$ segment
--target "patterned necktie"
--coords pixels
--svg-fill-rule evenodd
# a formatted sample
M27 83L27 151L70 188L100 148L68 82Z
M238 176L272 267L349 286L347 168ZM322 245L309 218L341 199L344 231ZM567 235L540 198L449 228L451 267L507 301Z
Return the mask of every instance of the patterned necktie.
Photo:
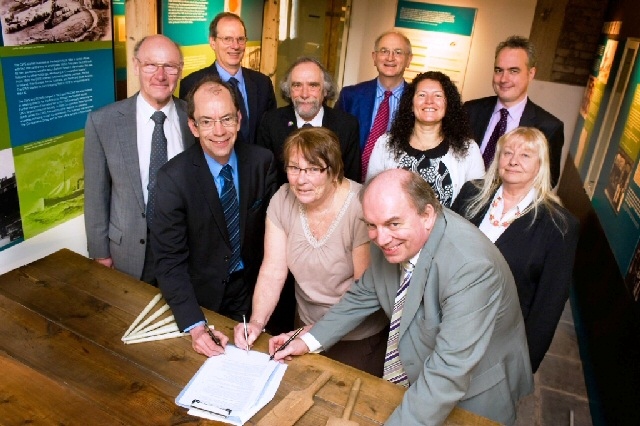
M484 152L482 156L485 164L485 169L489 169L488 168L493 160L498 139L505 133L507 124L508 111L505 107L499 110L501 116L492 133L485 148Z
M229 264L228 274L230 274L236 270L240 262L239 207L237 195L232 176L232 167L228 164L221 169L220 175L224 180L220 199L222 205L232 250L232 255Z
M390 91L384 91L384 98L381 103L377 112L370 132L364 147L362 155L362 181L366 180L366 176L369 160L377 139L386 132L389 121L389 114L390 108L389 103L389 99L393 92Z
M167 140L165 135L163 126L166 116L162 111L155 111L151 117L155 124L152 135L150 159L149 169L148 184L147 188L148 194L146 210L146 214L148 226L152 223L154 215L155 195L156 179L158 170L167 162Z
M396 297L391 321L383 373L383 379L405 387L409 386L408 378L400 360L398 344L399 342L399 332L401 319L407 291L413 270L413 266L410 262L406 262L403 266L404 276Z
M242 116L241 121L241 126L240 131L243 136L245 142L250 144L249 119L248 114L246 108L243 95L239 88L239 82L235 77L231 77L228 82L233 88L235 92L237 98L240 105L240 111Z

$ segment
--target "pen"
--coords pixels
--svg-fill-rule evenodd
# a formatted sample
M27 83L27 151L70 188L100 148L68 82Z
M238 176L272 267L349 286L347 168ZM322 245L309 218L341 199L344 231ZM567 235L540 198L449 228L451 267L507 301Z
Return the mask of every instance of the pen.
M304 327L300 327L302 328L297 329L293 334L284 344L277 348L273 355L270 356L270 360L273 360L276 353L286 348L288 345L290 343L303 331Z
M244 334L246 344L246 348L247 354L249 351L248 336L248 332L246 320L245 315L243 315Z
M220 341L214 334L209 327L208 324L205 324L205 329L215 344L221 347L222 347L222 345Z

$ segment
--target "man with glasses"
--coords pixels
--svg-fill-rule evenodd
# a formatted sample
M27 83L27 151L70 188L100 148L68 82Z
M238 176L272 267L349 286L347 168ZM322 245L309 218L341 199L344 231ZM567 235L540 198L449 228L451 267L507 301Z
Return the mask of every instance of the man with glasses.
M366 169L371 152L378 137L388 131L397 110L400 98L407 84L404 79L404 72L411 62L412 54L410 41L405 35L397 31L388 31L381 34L375 41L372 56L373 62L378 72L377 78L351 86L347 86L342 89L335 108L348 112L357 117L360 129L359 143L362 154L362 178L366 177Z
M207 356L223 353L227 338L216 330L216 340L211 338L200 306L213 310L238 321L249 314L253 291L263 256L263 240L267 207L276 187L275 162L272 153L261 147L245 143L239 137L241 115L239 101L233 88L216 76L206 76L194 86L188 98L189 127L199 142L167 163L158 173L157 186L156 215L151 228L152 244L156 265L159 286L173 313L179 329L190 333L194 350Z
M257 127L264 113L277 107L272 81L266 75L242 66L242 60L244 56L247 41L246 28L240 17L230 12L221 12L213 19L209 27L209 43L215 54L216 59L213 64L188 75L180 82L179 97L184 100L189 92L200 79L207 75L219 76L222 80L231 84L241 102L240 104L241 120L241 134L245 142L255 143Z
M172 96L181 75L183 60L179 47L170 39L161 35L152 35L142 39L135 45L132 66L139 80L140 91L131 97L89 113L86 123L84 156L85 176L85 224L89 256L105 266L117 269L138 279L155 284L154 262L148 241L148 226L152 219L154 201L156 172L162 164L195 142L188 126L186 102Z

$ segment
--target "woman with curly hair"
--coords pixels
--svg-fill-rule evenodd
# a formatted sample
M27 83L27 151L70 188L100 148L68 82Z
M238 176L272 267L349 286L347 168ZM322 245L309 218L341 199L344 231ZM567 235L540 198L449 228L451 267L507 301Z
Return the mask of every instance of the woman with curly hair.
M465 182L483 177L485 170L479 147L471 138L471 131L466 114L462 107L461 96L453 82L445 74L435 71L429 71L417 75L404 91L394 120L390 132L380 137L376 143L369 161L366 180L387 169L396 168L408 169L421 175L432 187L441 203L446 207L450 207Z

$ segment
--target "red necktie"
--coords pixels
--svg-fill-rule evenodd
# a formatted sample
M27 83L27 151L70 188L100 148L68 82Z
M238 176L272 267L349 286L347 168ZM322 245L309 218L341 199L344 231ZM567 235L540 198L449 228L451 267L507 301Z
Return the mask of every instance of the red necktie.
M377 139L386 132L389 120L389 113L390 109L389 104L389 99L392 94L392 91L384 91L384 98L380 105L374 120L372 128L366 142L362 155L362 181L366 180L366 176L369 160Z
M505 133L507 124L508 111L505 107L499 110L501 116L492 133L489 139L484 151L482 155L485 165L485 169L487 169L493 160L498 139Z

